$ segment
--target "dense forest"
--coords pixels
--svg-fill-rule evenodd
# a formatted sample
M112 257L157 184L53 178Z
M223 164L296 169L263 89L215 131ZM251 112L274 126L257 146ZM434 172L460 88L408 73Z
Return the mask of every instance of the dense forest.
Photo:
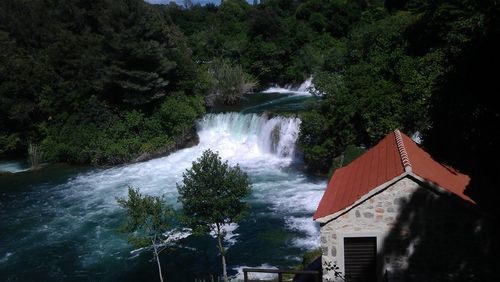
M204 111L202 95L206 91L190 52L186 39L181 30L170 21L168 15L156 8L141 1L1 1L0 6L0 41L2 52L0 56L0 95L1 99L0 122L0 154L21 153L31 143L42 146L47 160L100 164L125 162L140 154L160 150L190 132L194 122Z
M316 87L315 94L321 97L310 111L300 113L302 121L299 143L308 169L324 174L343 164L346 153L371 146L391 130L398 128L409 134L420 133L427 150L440 160L473 176L471 192L479 202L489 203L499 183L495 176L500 175L498 130L500 115L495 96L500 90L497 83L500 45L500 6L497 0L476 1L472 0L261 0L251 4L243 0L224 0L221 5L194 5L188 0L184 4L152 5L139 0L38 0L34 1L6 0L0 2L0 148L0 157L25 155L30 144L43 148L44 160L100 164L127 162L145 154L161 152L184 143L192 135L194 123L213 102L215 94L222 93L223 103L238 103L240 93L272 84L299 83L312 75ZM223 84L237 79L239 87Z

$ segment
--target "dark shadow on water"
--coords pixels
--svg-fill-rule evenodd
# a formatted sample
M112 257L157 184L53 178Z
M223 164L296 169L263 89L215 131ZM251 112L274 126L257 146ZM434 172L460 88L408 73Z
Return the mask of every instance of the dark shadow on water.
M477 207L473 206L454 196L446 195L439 195L428 189L418 189L402 206L401 212L389 234L384 241L383 250L378 255L386 265L384 270L380 269L384 276L384 281L500 281L499 232L498 224L493 218L481 213ZM398 271L386 267L389 262L402 270Z

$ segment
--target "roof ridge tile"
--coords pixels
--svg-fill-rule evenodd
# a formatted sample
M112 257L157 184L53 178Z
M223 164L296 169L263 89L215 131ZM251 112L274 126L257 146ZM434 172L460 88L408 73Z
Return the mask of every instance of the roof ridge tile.
M411 172L412 170L412 165L410 161L409 156L406 150L403 139L399 130L397 128L394 132L396 143L401 160L401 162L406 172Z

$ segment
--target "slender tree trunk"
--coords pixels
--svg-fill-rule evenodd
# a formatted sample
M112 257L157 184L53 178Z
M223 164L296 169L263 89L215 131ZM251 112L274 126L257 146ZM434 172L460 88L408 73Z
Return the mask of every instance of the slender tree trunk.
M152 238L152 242L154 250L155 258L158 266L158 270L160 279L161 282L163 282L163 280L161 266L159 258L159 256L156 244L156 236L153 240Z
M223 274L224 282L228 282L227 272L226 267L225 252L224 248L222 244L222 240L221 227L219 224L216 224L217 228L217 233L218 245L221 256L222 262Z
M227 272L226 268L226 264L225 255L222 254L221 257L222 261L223 273L224 282L228 282Z

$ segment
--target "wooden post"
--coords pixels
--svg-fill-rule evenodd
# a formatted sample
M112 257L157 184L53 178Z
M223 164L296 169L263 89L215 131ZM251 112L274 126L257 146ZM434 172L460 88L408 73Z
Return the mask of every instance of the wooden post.
M243 269L244 277L244 282L248 282L248 274L246 269Z

